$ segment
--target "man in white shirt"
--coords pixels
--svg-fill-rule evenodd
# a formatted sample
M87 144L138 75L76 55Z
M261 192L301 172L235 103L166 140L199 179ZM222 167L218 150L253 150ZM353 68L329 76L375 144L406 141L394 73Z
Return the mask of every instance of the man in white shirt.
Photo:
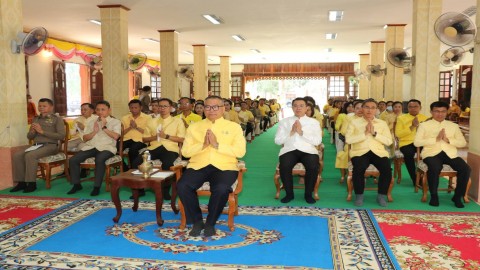
M312 204L316 202L312 195L313 190L319 171L319 156L316 146L320 145L322 138L320 125L318 121L310 117L306 116L307 106L307 101L303 98L295 98L292 103L292 107L294 112L294 116L282 119L279 123L279 127L275 137L275 143L282 146L279 155L279 162L280 176L286 193L285 197L281 199L281 203L287 203L294 199L292 170L297 163L302 163L306 169L305 178L305 193L304 197L307 203Z

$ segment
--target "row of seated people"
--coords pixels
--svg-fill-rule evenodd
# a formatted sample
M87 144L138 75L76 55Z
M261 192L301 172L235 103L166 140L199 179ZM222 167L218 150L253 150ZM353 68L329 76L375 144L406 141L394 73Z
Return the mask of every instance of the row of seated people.
M136 132L142 136L142 142L150 143L152 158L160 158L163 164L168 164L178 157L178 143L183 142L183 155L189 159L189 163L178 184L178 194L184 206L187 223L194 224L190 232L190 236L198 236L203 229L205 237L215 235L215 225L228 199L232 184L236 181L239 171L237 159L242 157L246 151L246 144L241 127L237 123L224 119L224 100L217 96L209 96L204 103L206 119L191 125L186 130L185 123L180 117L172 117L170 114L173 102L168 99L159 99L160 118L143 117L146 122L145 127L140 127L138 117L132 120L129 115L120 120L112 118L110 104L106 101L100 101L95 106L95 115L90 116L84 124L83 139L84 145L80 146L80 150L70 158L68 163L73 187L68 193L72 194L82 189L80 182L80 163L90 157L96 157L95 180L92 196L98 195L105 172L105 161L116 152L117 139L121 136L123 120L125 142L128 146L130 138L136 138ZM64 122L62 118L53 114L53 102L49 99L40 99L38 106L40 114L33 122L27 136L40 148L29 151L19 151L14 156L14 180L16 184L11 192L21 191L28 193L36 190L36 176L38 160L46 155L54 154L58 149L57 144L65 135ZM206 181L210 182L212 196L209 202L209 213L204 223L196 192ZM129 103L130 111L142 110L138 100ZM137 156L132 161L132 167L137 166ZM168 169L169 165L161 165L163 169ZM131 132L132 137L125 136ZM88 104L85 109L91 108Z
M427 175L428 185L431 197L430 205L439 206L438 195L439 175L444 164L450 165L457 173L457 185L454 196L452 199L457 207L463 207L461 200L464 196L470 173L470 169L464 160L457 156L457 148L466 147L466 141L457 124L446 120L449 104L442 102L435 102L431 104L430 109L432 116L427 122L427 116L420 114L421 108L421 102L412 98L408 103L408 114L401 114L401 102L393 102L393 112L388 112L378 115L377 103L373 100L368 100L357 100L352 103L346 102L336 120L337 140L336 139L337 152L336 167L342 170L342 180L349 166L349 157L353 166L352 176L356 197L355 204L359 206L363 205L364 175L365 171L371 163L380 171L378 203L382 206L387 206L385 196L391 182L390 157L393 157L392 146L396 143L403 158L413 184L417 186L417 166L415 160L415 156L418 147L423 147L420 157L428 167Z

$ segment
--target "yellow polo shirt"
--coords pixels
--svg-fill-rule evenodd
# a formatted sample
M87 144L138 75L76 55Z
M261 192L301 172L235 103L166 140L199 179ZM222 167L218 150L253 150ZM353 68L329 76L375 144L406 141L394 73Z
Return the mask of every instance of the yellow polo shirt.
M227 120L233 121L234 122L240 124L240 120L237 112L233 110L229 110L231 111L225 112L224 117Z
M136 119L132 117L134 116L130 113L124 116L123 116L121 121L123 125L125 130L130 127L130 120L134 120L139 128L145 130L148 120L153 119L148 115L144 113L140 113L140 114ZM131 139L132 140L136 142L142 142L143 134L139 131L136 129L132 129L130 130L124 134L124 138L123 141L127 141Z
M346 143L351 145L350 157L354 157L361 156L371 151L375 154L380 157L389 157L389 154L385 147L391 145L393 141L390 131L385 121L376 118L372 120L374 128L374 131L378 134L374 137L372 134L365 135L366 125L367 127L368 122L362 117L353 120L349 123L345 137L346 137Z
M270 105L271 110L275 112L279 111L280 107L281 106L277 103L273 104Z
M162 117L154 118L150 118L148 122L144 133L144 137L149 137L157 135L157 129L161 124L161 128L166 135L173 136L184 138L185 137L186 129L182 120L178 118L175 118L170 116L164 119ZM152 150L159 147L163 145L168 151L179 153L179 148L178 143L173 141L162 138L160 138L160 141L156 140L150 142L149 150Z
M241 110L238 114L238 116L240 120L243 124L247 124L248 122L252 122L254 121L254 117L251 111L246 110L246 111Z
M457 148L465 147L467 143L458 125L450 121L445 120L441 122L431 119L433 120L426 121L420 124L414 140L414 145L417 147L423 147L421 154L422 158L432 157L443 151L452 159L458 157ZM446 135L449 141L449 143L442 140L437 142L436 138L442 129L445 129Z
M205 119L197 123L192 124L188 129L182 149L183 156L190 157L189 163L187 168L198 170L207 166L212 165L221 170L233 170L238 171L237 164L237 158L243 157L246 152L246 142L240 125L231 121L220 118L213 122L208 119ZM212 130L216 137L218 144L218 149L209 146L203 150L203 145L206 133L208 129Z
M186 116L182 113L179 114L175 116L177 118L184 119L187 124L187 125L191 125L193 123L198 122L202 120L202 117L192 112L187 116Z
M262 116L262 117L266 116L269 111L270 113L270 109L268 105L265 104L262 106L259 105L258 109L259 109Z
M410 114L404 114L397 117L395 131L395 135L399 140L399 147L402 147L413 143L417 130L415 128L413 131L409 129L412 124L412 122L415 117ZM417 117L419 122L424 122L427 118L428 117L422 114L418 114Z
M324 117L320 112L318 109L314 108L314 113L313 117L320 123L322 129L323 127L324 129L324 120L323 122Z

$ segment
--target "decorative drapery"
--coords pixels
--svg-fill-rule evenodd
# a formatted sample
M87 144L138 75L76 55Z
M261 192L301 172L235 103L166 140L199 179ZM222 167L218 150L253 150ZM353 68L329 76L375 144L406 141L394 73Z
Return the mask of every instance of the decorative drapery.
M326 79L327 77L335 75L340 76L354 75L354 63L286 63L284 64L245 64L244 67L243 74L247 81L264 80L297 80L306 79L313 80Z
M63 41L51 38L48 38L46 42L45 48L53 53L57 57L62 60L68 60L75 56L79 56L85 59L86 55L94 55L101 56L102 52L101 48L98 48L81 44L71 42ZM145 65L148 69L159 68L160 66L160 62L152 59L148 59Z

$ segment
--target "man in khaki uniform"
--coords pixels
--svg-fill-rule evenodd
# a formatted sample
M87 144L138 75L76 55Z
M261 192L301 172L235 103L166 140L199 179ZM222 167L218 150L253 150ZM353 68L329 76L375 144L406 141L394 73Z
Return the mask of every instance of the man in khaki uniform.
M21 190L25 193L29 193L36 190L36 178L38 163L38 159L58 153L58 142L65 137L65 132L64 123L62 118L53 114L53 101L47 98L43 98L39 100L38 107L40 114L33 119L29 132L27 133L27 137L29 140L33 140L33 147L39 147L33 150L27 145L14 154L13 159L13 169L14 181L17 185L9 192L16 192Z

